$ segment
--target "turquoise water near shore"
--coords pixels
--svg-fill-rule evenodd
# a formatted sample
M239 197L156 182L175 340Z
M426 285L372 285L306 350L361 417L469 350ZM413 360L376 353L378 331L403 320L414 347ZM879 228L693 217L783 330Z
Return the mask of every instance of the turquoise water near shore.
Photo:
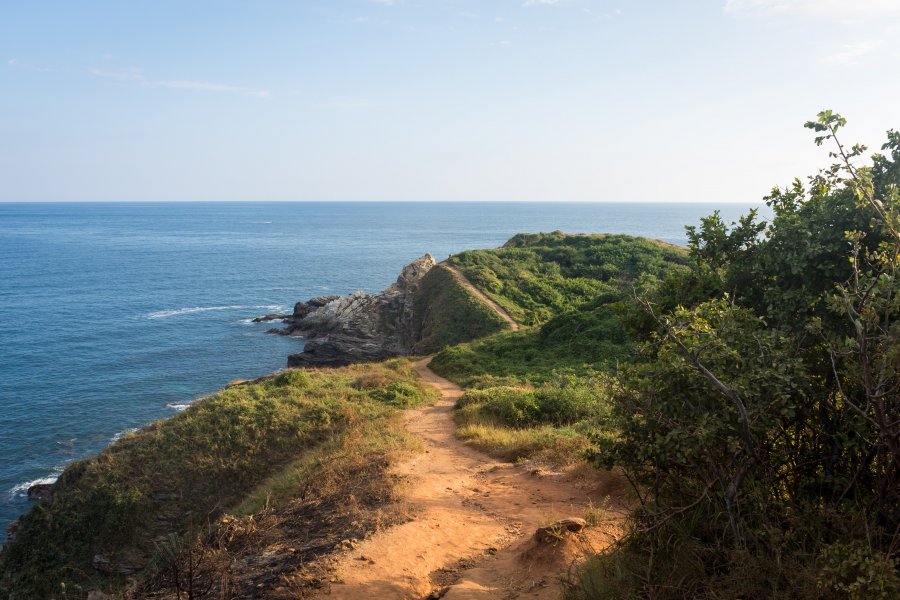
M430 203L82 203L0 204L0 454L0 540L5 539L5 524L28 508L27 489L32 483L52 481L69 462L102 449L123 432L171 415L232 379L260 376L285 366L287 355L301 350L303 340L264 335L271 324L251 324L251 317L275 311L288 311L296 301L318 295L380 290L392 282L404 265L428 251L439 260L465 249L498 246L516 233L548 231L625 233L685 244L684 227L720 208L725 219L734 220L750 207L736 204Z

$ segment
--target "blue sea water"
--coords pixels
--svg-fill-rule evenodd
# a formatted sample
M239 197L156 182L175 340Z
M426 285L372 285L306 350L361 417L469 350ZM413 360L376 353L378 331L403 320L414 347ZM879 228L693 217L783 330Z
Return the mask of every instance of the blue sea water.
M5 540L5 525L28 508L26 489L35 482L50 481L71 461L102 449L123 432L175 413L192 401L236 378L253 378L284 367L287 355L302 350L303 340L263 334L272 324L252 324L248 320L260 314L289 309L296 301L317 295L379 290L391 283L404 265L428 251L440 260L465 249L499 246L515 233L549 231L627 233L685 244L684 227L720 208L725 219L734 220L750 207L735 204L427 203L247 203L118 203L0 204L0 537Z

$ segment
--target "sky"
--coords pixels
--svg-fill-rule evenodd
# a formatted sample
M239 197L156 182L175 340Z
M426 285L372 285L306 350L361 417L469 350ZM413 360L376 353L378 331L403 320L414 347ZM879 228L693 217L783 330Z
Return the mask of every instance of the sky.
M817 148L802 124L826 107L847 116L846 140L880 148L885 131L900 125L900 0L135 0L35 1L0 0L0 201L263 200L476 200L757 202L773 187L813 173L830 162L825 148Z

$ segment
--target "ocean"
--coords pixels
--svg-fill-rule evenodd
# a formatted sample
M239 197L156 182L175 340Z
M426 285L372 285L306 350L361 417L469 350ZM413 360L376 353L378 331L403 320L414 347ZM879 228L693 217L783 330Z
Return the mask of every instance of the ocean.
M34 483L53 481L69 462L101 450L123 433L172 414L236 378L254 378L286 366L287 355L302 350L303 340L264 334L274 324L249 322L255 315L290 310L295 302L317 295L381 290L394 280L402 267L428 251L440 260L466 249L498 246L516 233L554 231L624 233L686 244L685 227L718 209L731 222L751 207L737 204L513 203L315 203L0 203L0 541L5 540L5 525L28 508L27 488Z

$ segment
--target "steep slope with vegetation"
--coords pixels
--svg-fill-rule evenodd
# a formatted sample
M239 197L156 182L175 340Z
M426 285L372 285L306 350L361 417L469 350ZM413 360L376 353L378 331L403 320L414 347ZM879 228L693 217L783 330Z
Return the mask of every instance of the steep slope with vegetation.
M557 316L574 311L583 305L604 296L621 294L623 286L643 276L657 277L669 271L673 266L687 264L685 252L676 246L662 242L623 235L574 235L558 232L515 235L502 248L466 251L451 257L450 262L459 268L471 282L502 307L519 323L525 325L540 325Z
M438 263L422 280L414 299L413 311L415 323L416 338L412 344L412 352L416 354L429 354L450 346L487 336L508 329L506 321L494 311L468 292L446 267Z
M346 537L358 537L402 517L392 506L395 499L391 482L384 477L385 468L413 444L403 429L399 410L435 400L436 390L422 383L404 360L386 363L333 370L286 371L255 383L230 387L197 403L179 415L144 428L93 457L68 466L49 496L22 518L17 536L0 557L0 589L19 598L83 597L88 589L120 589L132 575L138 578L137 592L215 588L223 575L241 580L228 566L259 544L280 547L285 556L273 555L270 562L280 558L291 568L326 551ZM246 580L254 584L252 567ZM257 567L256 574L272 573Z
M534 327L500 335L447 349L436 357L434 367L437 372L462 384L482 376L507 377L532 383L544 382L555 370L583 374L613 368L617 362L629 359L633 349L621 315L633 296L636 286L645 286L674 272L685 272L691 269L686 251L670 244L622 235L574 235L555 232L547 234L519 234L499 249L466 251L450 259L472 282L520 323Z

